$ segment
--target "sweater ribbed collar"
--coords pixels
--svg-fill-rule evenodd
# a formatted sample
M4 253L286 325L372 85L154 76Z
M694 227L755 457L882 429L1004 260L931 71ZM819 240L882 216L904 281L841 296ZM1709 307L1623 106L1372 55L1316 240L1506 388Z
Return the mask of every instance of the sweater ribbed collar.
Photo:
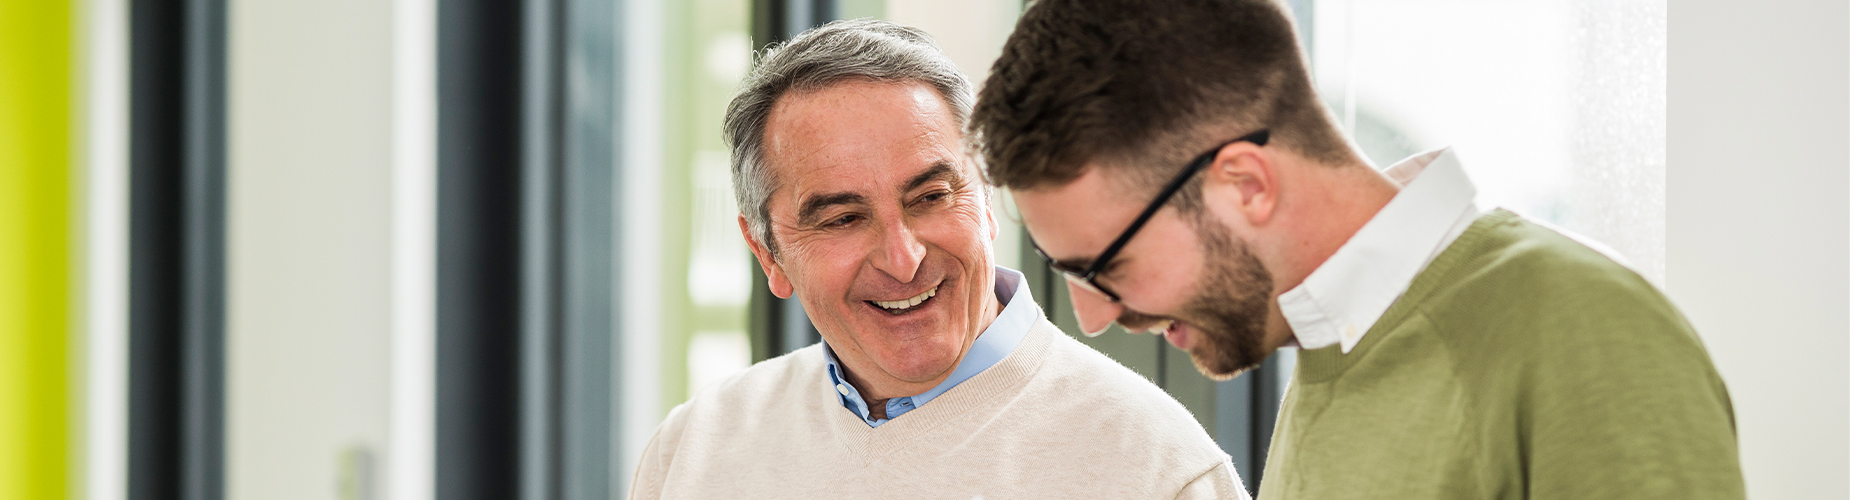
M803 391L817 400L809 402L816 408L829 408L825 412L832 436L860 463L870 463L883 456L901 450L908 443L929 435L933 430L966 417L973 410L998 403L996 400L1019 392L1041 368L1057 336L1063 336L1059 329L1042 316L1011 353L994 365L941 394L929 405L919 407L907 413L904 418L892 420L878 427L870 427L860 418L841 406L834 392ZM824 370L814 370L815 377L828 378Z
M1476 219L1462 234L1415 277L1409 287L1375 323L1365 338L1347 355L1334 346L1317 349L1308 349L1299 351L1296 377L1300 383L1319 383L1335 379L1350 367L1366 357L1372 346L1380 344L1390 332L1417 314L1432 294L1457 280L1461 272L1470 272L1466 264L1485 252L1495 239L1489 237L1495 228L1520 219L1516 214L1498 208Z

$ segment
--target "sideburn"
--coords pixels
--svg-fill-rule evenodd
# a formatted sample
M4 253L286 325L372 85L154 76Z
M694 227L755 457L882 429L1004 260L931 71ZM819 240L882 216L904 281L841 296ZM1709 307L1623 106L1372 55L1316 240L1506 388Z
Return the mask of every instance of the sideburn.
M1247 242L1237 239L1226 226L1205 209L1188 216L1197 233L1204 256L1205 269L1196 294L1183 309L1185 321L1195 327L1200 336L1190 354L1199 371L1214 380L1226 380L1259 365L1269 353L1262 352L1262 342L1266 330L1273 279L1270 273L1251 251Z

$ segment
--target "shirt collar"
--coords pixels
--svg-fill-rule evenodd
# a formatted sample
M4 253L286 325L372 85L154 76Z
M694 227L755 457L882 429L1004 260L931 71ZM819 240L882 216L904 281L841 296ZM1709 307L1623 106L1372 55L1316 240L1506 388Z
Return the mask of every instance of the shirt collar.
M1449 148L1420 154L1396 164L1383 173L1405 186L1353 236L1299 285L1279 296L1280 308L1300 347L1312 350L1339 344L1343 353L1350 352L1408 286L1416 275L1481 214L1475 202L1476 191L1455 155Z
M929 390L915 396L892 398L888 403L888 419L876 420L870 419L865 400L853 385L846 382L837 359L825 341L824 352L833 391L838 394L843 405L874 427L913 409L920 407L957 385L996 364L1012 352L1041 317L1041 311L1034 301L1022 273L996 265L994 269L995 283L994 292L1003 309L992 323L976 338L949 377Z

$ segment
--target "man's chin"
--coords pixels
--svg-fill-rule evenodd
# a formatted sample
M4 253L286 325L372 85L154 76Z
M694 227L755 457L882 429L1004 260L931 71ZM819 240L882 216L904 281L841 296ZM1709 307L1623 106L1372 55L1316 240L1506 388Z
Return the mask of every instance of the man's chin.
M877 346L867 346L873 349L865 352L871 362L877 365L888 376L903 382L914 383L931 380L952 370L959 363L963 345L960 338L936 332L932 332L915 337L902 343L883 343ZM862 339L866 341L880 342L880 339Z
M1198 371L1214 381L1226 381L1259 366L1271 352L1261 352L1258 346L1237 346L1228 339L1204 334L1188 352Z
M890 377L909 384L919 384L937 380L954 369L959 360L954 354L948 357L920 355L914 358L882 360L880 363Z
M1251 364L1242 366L1236 363L1226 363L1222 361L1209 361L1197 356L1190 355L1198 371L1211 380L1218 382L1230 380L1255 368L1259 367L1259 364Z

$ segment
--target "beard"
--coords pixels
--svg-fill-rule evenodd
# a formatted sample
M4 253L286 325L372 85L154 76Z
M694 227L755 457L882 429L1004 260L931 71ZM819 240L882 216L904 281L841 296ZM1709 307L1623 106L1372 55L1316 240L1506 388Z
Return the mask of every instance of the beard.
M1199 372L1214 380L1224 381L1259 365L1268 354L1262 346L1267 326L1273 281L1271 274L1251 252L1246 242L1235 239L1229 230L1210 214L1204 213L1196 217L1193 224L1201 242L1205 268L1196 290L1175 318L1161 317L1125 310L1118 323L1125 325L1147 325L1171 318L1188 325L1197 337L1189 353Z

